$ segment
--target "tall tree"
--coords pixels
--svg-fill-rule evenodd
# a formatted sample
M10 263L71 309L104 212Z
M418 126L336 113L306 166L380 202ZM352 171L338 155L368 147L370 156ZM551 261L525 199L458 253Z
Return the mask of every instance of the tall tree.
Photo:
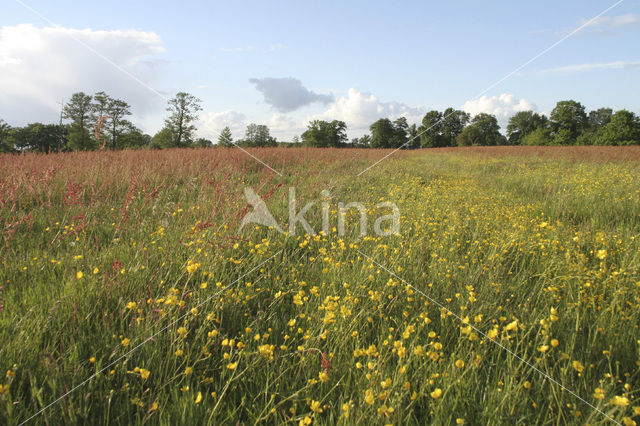
M233 146L233 141L232 134L230 129L227 125L221 132L218 138L218 145L221 146L225 147L229 147Z
M95 147L90 135L90 127L95 118L93 114L92 96L84 94L83 92L78 92L73 94L69 102L64 106L63 113L63 117L71 121L68 144L70 149L77 150L84 150L91 149Z
M450 107L445 110L443 114L441 131L443 139L443 146L455 146L457 137L469 122L470 118L470 114L460 110L456 110Z
M271 136L268 126L264 125L259 125L252 123L247 126L244 139L240 144L249 147L260 147L277 146L277 142L275 138Z
M122 100L110 98L107 107L107 112L109 117L108 122L108 131L110 138L110 145L112 149L116 148L118 144L117 142L119 138L123 133L127 132L131 133L132 129L139 132L132 123L125 119L125 117L131 115L130 107L128 103Z
M627 145L640 144L640 118L632 112L623 109L615 112L611 117L610 122L603 126L596 135L595 139L595 143L599 145Z
M391 146L395 148L401 148L399 147L407 148L409 126L406 117L400 117L393 122L394 130L394 135L391 142Z
M371 138L371 148L391 148L394 139L395 133L395 128L393 122L387 118L381 118L374 123L370 126Z
M600 108L589 112L588 117L589 124L596 130L610 122L613 112L612 108Z
M483 146L504 145L507 139L499 132L500 127L495 116L485 113L480 113L474 117L470 125L464 128L462 132L458 135L457 140L458 144L462 146L478 145Z
M560 145L575 144L577 139L587 126L588 121L584 106L578 102L571 100L559 101L551 112L550 117L551 125L554 136L554 143Z
M14 148L10 138L11 136L12 130L11 126L7 124L4 120L0 119L0 153L4 153L13 152Z
M545 127L547 124L547 119L544 115L540 115L532 111L528 110L529 111L522 111L518 112L509 119L506 132L507 132L508 143L511 145L521 145L524 137L528 134L541 127Z
M180 147L184 147L190 145L193 140L193 136L196 128L193 122L199 118L198 112L203 108L200 106L201 100L190 94L185 92L178 92L174 98L170 100L167 110L171 114L165 121L165 126L168 128L172 135L173 146Z
M346 122L335 120L329 122L322 120L313 120L307 125L307 129L301 136L303 145L315 147L343 147L347 140L346 129Z
M444 138L442 134L442 113L436 110L432 110L426 113L418 130L420 137L420 147L427 148L444 146Z

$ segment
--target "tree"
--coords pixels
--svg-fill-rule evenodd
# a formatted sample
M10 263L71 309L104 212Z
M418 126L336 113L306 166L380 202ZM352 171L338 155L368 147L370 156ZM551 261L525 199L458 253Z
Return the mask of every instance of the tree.
M133 125L130 125L128 129L119 134L114 149L118 149L133 148L133 149L147 147L152 145L152 137L148 135L143 133Z
M522 145L542 145L544 146L552 144L553 140L550 134L550 129L546 126L544 127L539 127L523 136L523 137L520 141Z
M495 116L485 113L480 113L474 117L470 125L464 128L462 132L458 135L457 140L458 145L463 146L469 146L473 145L486 146L501 145L506 143L506 139L499 131L500 127Z
M232 134L230 129L227 125L221 132L218 138L218 145L221 146L225 147L229 147L233 146L233 141Z
M611 119L613 112L612 108L601 108L589 112L588 119L590 126L596 130L609 123Z
M200 106L201 100L190 94L185 92L178 92L175 97L168 102L167 110L171 114L165 121L165 127L171 132L172 142L172 146L179 147L184 147L189 146L192 142L194 133L197 127L192 123L198 119L198 113L203 108Z
M551 112L550 117L551 125L556 145L575 144L578 137L587 128L588 121L584 106L578 102L571 100L566 101L559 101Z
M509 119L506 132L507 132L508 143L511 145L521 145L524 137L528 134L539 128L547 126L547 119L544 115L540 115L530 110L528 111L522 111L518 112Z
M70 149L77 150L82 150L93 149L95 145L91 138L89 129L91 124L95 118L93 114L94 109L92 103L92 96L84 94L83 92L79 92L73 94L69 102L64 106L63 113L63 118L71 120L71 124L69 132L68 145Z
M640 118L632 112L623 109L615 112L611 117L610 122L603 126L596 135L595 139L595 143L599 145L627 145L640 144Z
M335 120L329 122L322 120L314 120L307 125L307 129L301 136L303 145L315 147L343 147L347 140L346 129L346 122Z
M407 148L410 149L415 149L420 148L420 139L418 136L418 130L416 125L415 123L411 125L410 125L408 129L408 141Z
M443 146L455 146L457 137L462 131L470 120L470 115L464 111L447 108L444 112L442 118L442 124L441 131L443 139Z
M164 127L154 135L151 141L151 148L158 149L174 147L173 135L171 130L167 127Z
M107 111L109 116L108 125L108 131L111 140L110 144L112 149L116 148L118 144L117 141L124 132L131 132L133 127L134 132L141 133L133 126L134 125L123 117L131 115L130 107L128 103L122 100L110 98L107 107Z
M378 120L370 126L371 138L371 148L391 148L395 134L395 130L394 125L388 118L383 118Z
M56 152L63 149L66 134L66 130L65 126L54 124L33 123L23 127L13 129L10 138L11 144L19 150L24 151L38 151L43 153Z
M7 153L15 151L13 144L10 139L12 132L11 126L7 124L4 120L0 119L0 153Z
M275 138L270 135L269 128L265 125L259 125L252 123L247 126L245 134L245 138L239 143L242 145L248 147L260 147L277 146L277 142Z
M433 110L426 113L418 130L420 137L420 146L424 148L439 147L444 146L444 138L442 134L442 113L436 110Z
M213 146L213 142L211 140L204 138L201 137L197 139L196 140L194 144L196 147L205 148L211 147Z

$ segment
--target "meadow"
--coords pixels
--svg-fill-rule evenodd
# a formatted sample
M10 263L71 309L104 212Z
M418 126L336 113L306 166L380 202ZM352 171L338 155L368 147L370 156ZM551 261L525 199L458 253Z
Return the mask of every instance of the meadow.
M283 174L278 175L235 148L150 150L0 156L0 424L295 424L634 424L640 421L640 151L637 147L492 147L437 149L397 153L358 177L359 173L389 152L384 150L262 148L250 152ZM251 210L242 192L249 186L259 194L284 229L288 218L289 187L295 187L298 207L315 200L306 217L317 233L309 235L299 226L294 235L254 224L237 231L244 215ZM374 220L387 212L375 205L384 201L395 202L401 214L399 233L381 237L373 231ZM367 236L360 235L358 211L350 209L344 236L338 230L338 203L360 202L367 207ZM328 206L329 230L321 233L322 203Z

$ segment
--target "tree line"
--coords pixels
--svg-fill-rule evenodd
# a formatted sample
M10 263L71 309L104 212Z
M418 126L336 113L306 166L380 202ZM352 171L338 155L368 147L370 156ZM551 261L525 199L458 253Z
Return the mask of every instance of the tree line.
M404 148L408 149L457 146L522 145L631 145L640 143L640 118L632 112L623 109L614 112L611 108L601 108L588 112L582 104L573 100L559 101L548 117L533 111L520 111L510 117L505 134L501 134L496 116L482 112L472 117L469 113L451 108L441 111L433 110L426 113L420 124L409 124L404 116L394 120L382 117L369 127L369 133L349 141L347 135L347 124L343 121L312 120L307 126L307 130L289 142L279 142L271 135L268 126L252 123L247 126L244 137L235 141L229 127L223 129L215 143L205 138L195 138L196 122L202 109L201 100L186 92L178 92L167 104L167 114L163 128L153 136L144 133L127 118L132 115L130 104L123 100L114 98L103 92L90 95L80 92L72 95L61 111L60 122L56 124L32 123L22 127L12 127L0 118L0 152L40 151L44 153L64 151L107 149L210 147L216 145L220 146L267 147L283 146L385 148Z

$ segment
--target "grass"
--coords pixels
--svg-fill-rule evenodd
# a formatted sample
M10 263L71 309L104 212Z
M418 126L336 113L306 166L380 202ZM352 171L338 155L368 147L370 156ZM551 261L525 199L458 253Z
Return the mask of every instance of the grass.
M0 284L0 370L7 373L0 381L0 424L18 424L36 414L31 423L167 424L186 423L449 424L515 423L560 424L640 421L640 196L640 170L634 149L508 149L400 152L357 178L357 174L386 153L372 150L263 149L252 152L284 175L275 175L238 150L213 149L0 156ZM253 225L235 233L248 207L242 192L249 185L261 195L282 227L287 225L289 187L296 187L298 209L307 202L316 201L306 217L317 231L321 230L322 202L329 203L330 232L304 236L301 226L293 236ZM368 235L360 238L356 210L350 210L346 235L336 234L338 202L360 201L368 208ZM379 201L394 201L402 215L399 235L375 236L372 223L389 211L375 207Z

